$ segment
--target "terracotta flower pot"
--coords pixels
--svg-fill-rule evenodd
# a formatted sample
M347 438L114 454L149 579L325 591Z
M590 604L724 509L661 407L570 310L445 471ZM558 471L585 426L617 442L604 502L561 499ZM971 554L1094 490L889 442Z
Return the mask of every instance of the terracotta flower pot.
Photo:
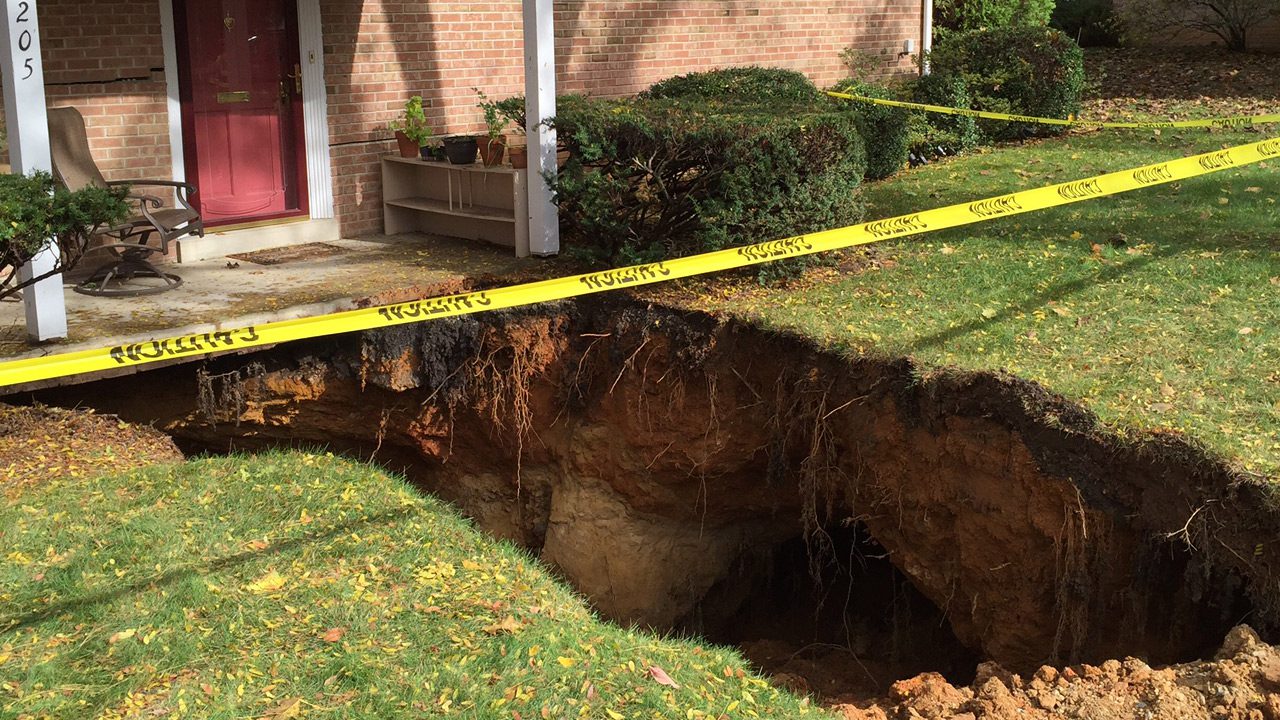
M527 146L508 146L507 152L512 169L526 169L528 159Z
M494 139L486 136L476 138L480 154L483 164L487 167L494 167L501 163L506 147L505 138L498 138Z
M395 135L401 157L406 158L415 158L419 157L419 149L416 143L401 131L396 131Z

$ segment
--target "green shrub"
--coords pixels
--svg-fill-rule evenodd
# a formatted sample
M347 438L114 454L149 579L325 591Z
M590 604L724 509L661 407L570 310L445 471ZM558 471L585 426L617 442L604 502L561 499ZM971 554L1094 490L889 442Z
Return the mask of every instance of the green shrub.
M907 165L909 147L909 127L908 116L914 113L901 108L839 99L838 104L855 116L866 150L866 177L870 179L882 179L890 176ZM891 88L851 80L840 81L833 87L833 91L883 99L901 99Z
M69 270L77 264L87 250L89 242L99 229L117 222L127 215L128 207L124 200L127 188L106 189L90 187L74 192L67 191L47 173L28 175L0 173L0 298L6 297L49 275ZM55 238L61 251L60 257L53 270L24 282L19 281L17 271L44 249L49 238Z
M1055 0L934 0L934 23L935 41L942 43L955 34L976 30L1015 27L1034 27L1047 25L1054 9Z
M1083 47L1115 47L1120 45L1122 30L1120 22L1116 15L1112 0L1059 0L1052 17L1051 26L1061 30Z
M693 73L665 79L656 83L639 95L643 99L661 99L712 100L732 103L811 105L822 100L822 94L812 81L800 72L778 68L752 66Z
M977 110L1045 117L1066 118L1079 113L1085 80L1082 51L1079 46L1060 31L1049 28L1001 28L960 33L940 44L930 57L930 64L938 72L962 75L972 96L972 106ZM999 121L983 121L978 124L985 135L993 139L1011 139L1033 134L1051 134L1063 131L1063 127Z
M702 100L649 99L610 101L573 96L559 99L558 115L552 120L560 141L572 154L552 185L568 247L610 264L646 262L858 223L864 213L858 191L865 164L862 140L852 116L823 103L804 113L793 107L743 106L711 113Z
M972 149L978 145L980 140L978 128L974 117L922 112L916 114L910 141L910 152L917 157L929 158L939 155L948 155ZM943 72L935 72L921 77L913 84L911 97L914 102L963 109L971 109L971 99L967 84L961 75Z

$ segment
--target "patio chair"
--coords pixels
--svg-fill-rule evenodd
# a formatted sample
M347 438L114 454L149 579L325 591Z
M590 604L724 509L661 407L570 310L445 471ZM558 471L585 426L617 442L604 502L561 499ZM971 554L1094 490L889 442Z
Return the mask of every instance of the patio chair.
M107 182L91 156L84 119L76 108L67 107L48 110L53 175L72 192L85 187L173 187L180 206L167 208L158 196L132 192L126 197L136 203L137 214L102 233L111 241L101 246L116 256L115 260L95 270L89 277L74 288L77 292L94 296L121 297L153 294L175 289L183 283L179 276L161 271L148 260L153 253L167 253L169 241L189 235L204 236L204 227L201 215L189 202L197 189L187 182L151 179ZM139 286L127 285L136 277L161 279L164 283ZM158 237L158 245L150 245L152 235Z

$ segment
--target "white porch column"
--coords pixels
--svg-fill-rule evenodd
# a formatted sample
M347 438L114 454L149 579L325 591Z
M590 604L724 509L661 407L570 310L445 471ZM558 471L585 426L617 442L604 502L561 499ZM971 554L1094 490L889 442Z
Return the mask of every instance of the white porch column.
M927 75L931 72L927 54L931 53L933 42L933 0L921 0L922 4L922 21L921 56L923 60L921 63L921 74Z
M36 0L1 0L5 6L3 31L0 35L0 79L3 83L10 162L14 172L27 173L51 170L45 91L37 15ZM28 336L35 342L67 337L67 324L61 274L56 274L22 290ZM51 241L40 254L20 270L19 279L25 281L52 270L57 262L57 250Z
M529 168L528 197L530 252L536 256L550 256L559 253L559 222L557 209L552 201L552 193L544 178L554 178L557 171L557 143L555 131L540 123L556 114L556 97L553 4L552 0L523 0L523 20L525 59L525 86Z

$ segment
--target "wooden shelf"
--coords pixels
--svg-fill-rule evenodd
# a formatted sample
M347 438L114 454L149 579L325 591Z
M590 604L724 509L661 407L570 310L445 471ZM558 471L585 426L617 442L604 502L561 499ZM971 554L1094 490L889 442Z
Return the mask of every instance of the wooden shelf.
M516 170L506 166L486 167L481 164L453 165L446 162L388 156L382 160L384 230L390 235L407 232L417 232L485 241L512 248L520 258L529 255L527 188L529 174L525 169Z
M390 206L459 217L514 223L515 221L512 211L508 210L478 206L461 207L455 203L453 208L449 208L449 202L418 197L410 197L393 200L388 200L385 204Z
M396 156L388 156L383 159L390 162L436 169L464 172L506 175L511 175L516 171L510 167L502 165L487 167L479 162L463 165L452 164L446 161L426 160L415 158L404 158Z

